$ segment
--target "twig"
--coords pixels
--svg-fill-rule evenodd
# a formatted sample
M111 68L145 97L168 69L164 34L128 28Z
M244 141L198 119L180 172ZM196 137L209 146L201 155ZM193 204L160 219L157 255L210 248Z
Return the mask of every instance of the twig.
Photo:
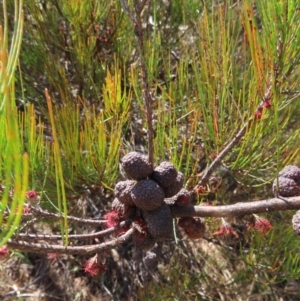
M265 200L244 202L231 205L215 206L195 206L191 205L187 206L180 206L176 205L171 207L172 213L174 217L196 216L201 217L234 217L253 214L254 213L266 213L276 211L283 211L300 209L300 196L289 198L284 199L274 198Z
M59 219L64 219L64 216L46 211L36 207L30 207L31 210L33 215L37 217L41 217L61 220ZM72 222L80 224L100 225L102 225L106 223L106 220L97 220L80 218L72 216L67 216L67 219Z
M248 202L238 203L232 205L216 206L195 206L191 205L187 206L181 206L175 205L171 207L173 217L184 217L188 216L209 217L234 217L253 214L256 213L266 213L276 211L296 210L300 208L300 196L289 198L275 198L264 200ZM10 239L7 244L8 247L19 250L36 253L76 254L81 255L96 253L113 248L130 238L135 228L132 228L124 234L117 238L104 243L94 245L72 246L52 245L46 242L40 243L31 243L24 240L44 239L50 241L64 238L59 235L48 236L50 235L35 235L21 234ZM82 235L69 235L69 239L86 239L104 236L112 233L124 226L130 224L131 220L127 220L112 228L95 233ZM20 237L22 240L18 241Z
M73 246L51 245L46 242L42 243L31 243L23 241L19 241L15 239L11 239L7 242L7 246L14 249L26 252L48 254L46 253L68 254L72 254L83 255L99 253L112 248L126 241L131 237L134 230L135 229L131 228L124 234L115 239L103 243L92 245L77 246Z
M121 228L125 226L128 226L131 222L132 221L128 219L128 220L122 222L114 227L112 227L108 229L93 233L85 234L68 235L68 239L71 240L84 240L102 237L106 236L113 233L117 231ZM12 237L13 239L18 240L30 241L33 240L44 240L51 241L55 240L55 241L64 239L64 236L58 235L54 235L32 234L28 234L20 233Z
M242 128L234 137L230 142L219 154L206 170L204 174L201 178L201 179L194 189L194 190L201 186L205 185L209 180L212 174L221 163L221 162L225 157L241 139L244 135L248 126L249 122L253 119L251 117L249 120Z
M138 45L138 50L140 58L141 75L143 87L143 95L145 103L146 111L147 132L148 142L148 151L149 161L153 166L154 162L154 134L152 120L153 120L152 107L153 100L151 95L148 74L147 66L145 60L144 37L143 32L142 21L141 17L142 11L148 0L144 0L140 3L135 0L134 3L135 14L133 14L129 7L127 0L121 0L121 4L122 3L125 10L129 16L134 25L134 32L137 39Z
M248 120L233 138L224 148L213 161L206 170L199 182L195 187L194 190L198 190L199 186L204 186L209 180L214 171L216 170L221 163L221 162L229 152L231 152L235 145L237 145L239 142L244 136L246 132L247 128L251 123L253 121L253 117L251 116ZM256 110L258 110L262 108L264 104L264 102L271 100L272 96L272 94L271 85L269 85L261 101Z

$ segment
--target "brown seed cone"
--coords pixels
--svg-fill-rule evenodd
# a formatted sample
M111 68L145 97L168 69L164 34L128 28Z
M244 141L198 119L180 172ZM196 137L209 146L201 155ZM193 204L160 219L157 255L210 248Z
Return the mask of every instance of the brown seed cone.
M116 184L115 187L114 191L115 197L117 197L119 201L125 205L130 206L134 206L134 203L131 197L131 191L136 182L131 180L127 180L125 181L121 181Z
M274 180L273 185L273 190L275 197L278 194L283 197L289 197L296 196L300 195L300 185L299 185L292 179L280 176L279 178ZM277 185L278 183L278 187Z
M158 208L154 210L150 211L142 210L142 214L147 225L148 230L150 234L150 235L159 240L163 240L167 238L169 238L173 236L173 221L170 208L168 205L164 204Z
M154 181L149 179L138 181L132 189L131 194L132 199L135 205L139 208L143 210L153 210L161 206L165 197L163 189Z
M121 159L121 164L125 172L129 179L130 178L136 180L141 180L146 178L153 172L153 168L149 161L147 156L141 154L136 152L130 152Z
M167 161L163 161L159 166L155 168L153 173L151 176L152 179L158 183L161 187L166 188L171 186L175 181L178 173L176 169L172 163Z
M297 235L300 235L300 210L298 211L293 215L292 222L293 228Z
M184 178L183 174L180 172L178 172L177 176L173 184L170 186L164 189L165 195L166 198L170 198L174 196L183 188Z
M184 231L187 236L192 239L198 239L203 237L205 232L205 225L203 221L199 218L189 217L183 217L179 219L178 222L179 227L183 228Z
M295 180L299 185L300 183L300 168L297 166L293 165L289 165L284 168L284 169L279 172L279 177L283 177Z
M120 202L118 198L115 198L112 203L112 209L117 211L122 219L126 219L131 217L135 215L136 209L136 207L126 205Z

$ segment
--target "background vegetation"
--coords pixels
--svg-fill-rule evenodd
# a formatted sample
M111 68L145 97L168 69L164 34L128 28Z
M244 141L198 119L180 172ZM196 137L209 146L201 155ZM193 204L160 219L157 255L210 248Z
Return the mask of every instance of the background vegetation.
M20 55L19 49L23 24L20 7L15 12L17 1L7 0L7 14L2 10L4 31L1 37L1 59L0 158L2 199L0 217L2 244L6 242L20 221L27 186L39 192L41 207L54 212L63 212L82 217L100 218L110 207L115 182L121 178L118 159L132 149L147 153L146 119L141 79L140 60L133 24L119 1L70 0L24 1L24 28ZM298 0L280 1L171 1L149 0L143 12L145 58L153 100L156 164L168 158L185 176L185 186L192 189L199 180L199 175L251 117L243 139L222 162L221 187L215 188L212 181L208 185L209 193L199 197L198 202L213 202L218 204L267 198L272 195L270 184L280 169L291 162L299 165L299 110L300 15ZM155 273L151 274L136 265L131 244L113 250L109 265L110 271L95 279L88 278L82 271L80 258L62 258L51 264L44 256L18 254L0 267L0 285L8 298L18 298L12 288L14 283L20 289L19 300L26 300L35 296L41 300L50 300L54 291L58 300L92 300L93 296L116 300L266 300L299 300L299 254L300 240L293 234L290 221L291 213L276 213L268 216L275 229L266 236L253 232L241 233L238 239L227 241L216 240L208 232L205 240L195 243L181 238L162 249L162 262ZM64 220L59 224L45 221L35 230L50 233L85 232ZM271 108L257 112L258 105L266 98L271 102ZM218 228L219 221L207 219L211 233ZM236 190L225 194L233 180L239 184ZM11 214L4 222L3 209L9 206ZM22 264L27 278L22 276Z

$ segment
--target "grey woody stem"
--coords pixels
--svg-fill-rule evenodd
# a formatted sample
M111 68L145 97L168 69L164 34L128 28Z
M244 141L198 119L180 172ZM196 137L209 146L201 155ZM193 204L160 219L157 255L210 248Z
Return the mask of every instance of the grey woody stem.
M265 213L277 211L283 211L300 209L300 196L295 197L287 198L286 199L280 198L274 198L265 200L237 203L232 205L214 206L207 206L201 205L195 206L191 205L185 206L172 206L172 213L174 217L183 217L187 216L202 217L234 217L253 214L256 213Z
M123 227L127 226L131 224L131 220L127 220L123 221L117 225L113 227L97 232L85 234L80 234L68 235L68 240L88 240L107 236L116 232ZM16 240L32 241L41 240L54 241L63 240L65 236L58 235L54 235L34 234L30 234L21 233L14 235L12 238Z
M298 210L300 209L300 196L288 198L275 198L264 200L248 202L238 203L232 205L216 206L206 206L202 205L194 206L193 205L183 206L176 205L171 207L173 217L184 217L188 216L197 217L215 217L219 218L224 217L234 217L248 215L258 213L265 213L277 211ZM65 246L57 244L50 244L47 242L42 242L38 243L25 241L25 240L40 239L51 241L48 236L38 235L29 235L27 234L16 236L9 240L7 244L10 248L23 251L46 254L48 253L85 255L98 253L112 248L127 241L133 235L134 228L131 228L124 234L116 238L100 244L79 246ZM130 224L130 219L113 228L102 231L97 233L84 235L74 235L73 239L92 238L103 236L112 233L124 225ZM55 239L59 239L63 237L55 235Z
M131 237L134 230L135 229L131 228L124 234L120 236L115 239L102 243L93 245L73 246L66 246L60 245L50 244L46 242L39 243L35 243L23 241L19 241L16 239L11 239L7 242L7 246L14 249L22 251L28 251L26 252L45 254L51 253L64 254L72 254L83 255L94 254L108 250L113 248L120 244L124 243L126 241Z
M30 207L31 210L33 215L36 217L40 217L59 220L60 219L64 219L64 217L65 216L54 213L43 210L41 208L37 207ZM96 226L99 225L104 225L106 222L106 220L98 220L80 218L72 216L67 216L67 219L71 222L81 224L87 224Z

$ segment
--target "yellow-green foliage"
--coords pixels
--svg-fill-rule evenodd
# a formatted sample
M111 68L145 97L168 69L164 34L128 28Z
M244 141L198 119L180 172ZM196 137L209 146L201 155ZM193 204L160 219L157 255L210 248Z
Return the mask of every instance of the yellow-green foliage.
M3 1L3 16L4 24L0 24L0 155L0 188L1 192L0 213L0 244L4 244L17 229L21 218L27 185L28 175L28 157L26 153L21 152L21 144L18 126L18 116L15 103L14 76L19 54L23 30L23 22L22 1L15 1L15 10L14 14L15 20L15 24L11 42L9 43L8 13L7 12L6 1ZM4 216L4 211L9 207L8 216Z

